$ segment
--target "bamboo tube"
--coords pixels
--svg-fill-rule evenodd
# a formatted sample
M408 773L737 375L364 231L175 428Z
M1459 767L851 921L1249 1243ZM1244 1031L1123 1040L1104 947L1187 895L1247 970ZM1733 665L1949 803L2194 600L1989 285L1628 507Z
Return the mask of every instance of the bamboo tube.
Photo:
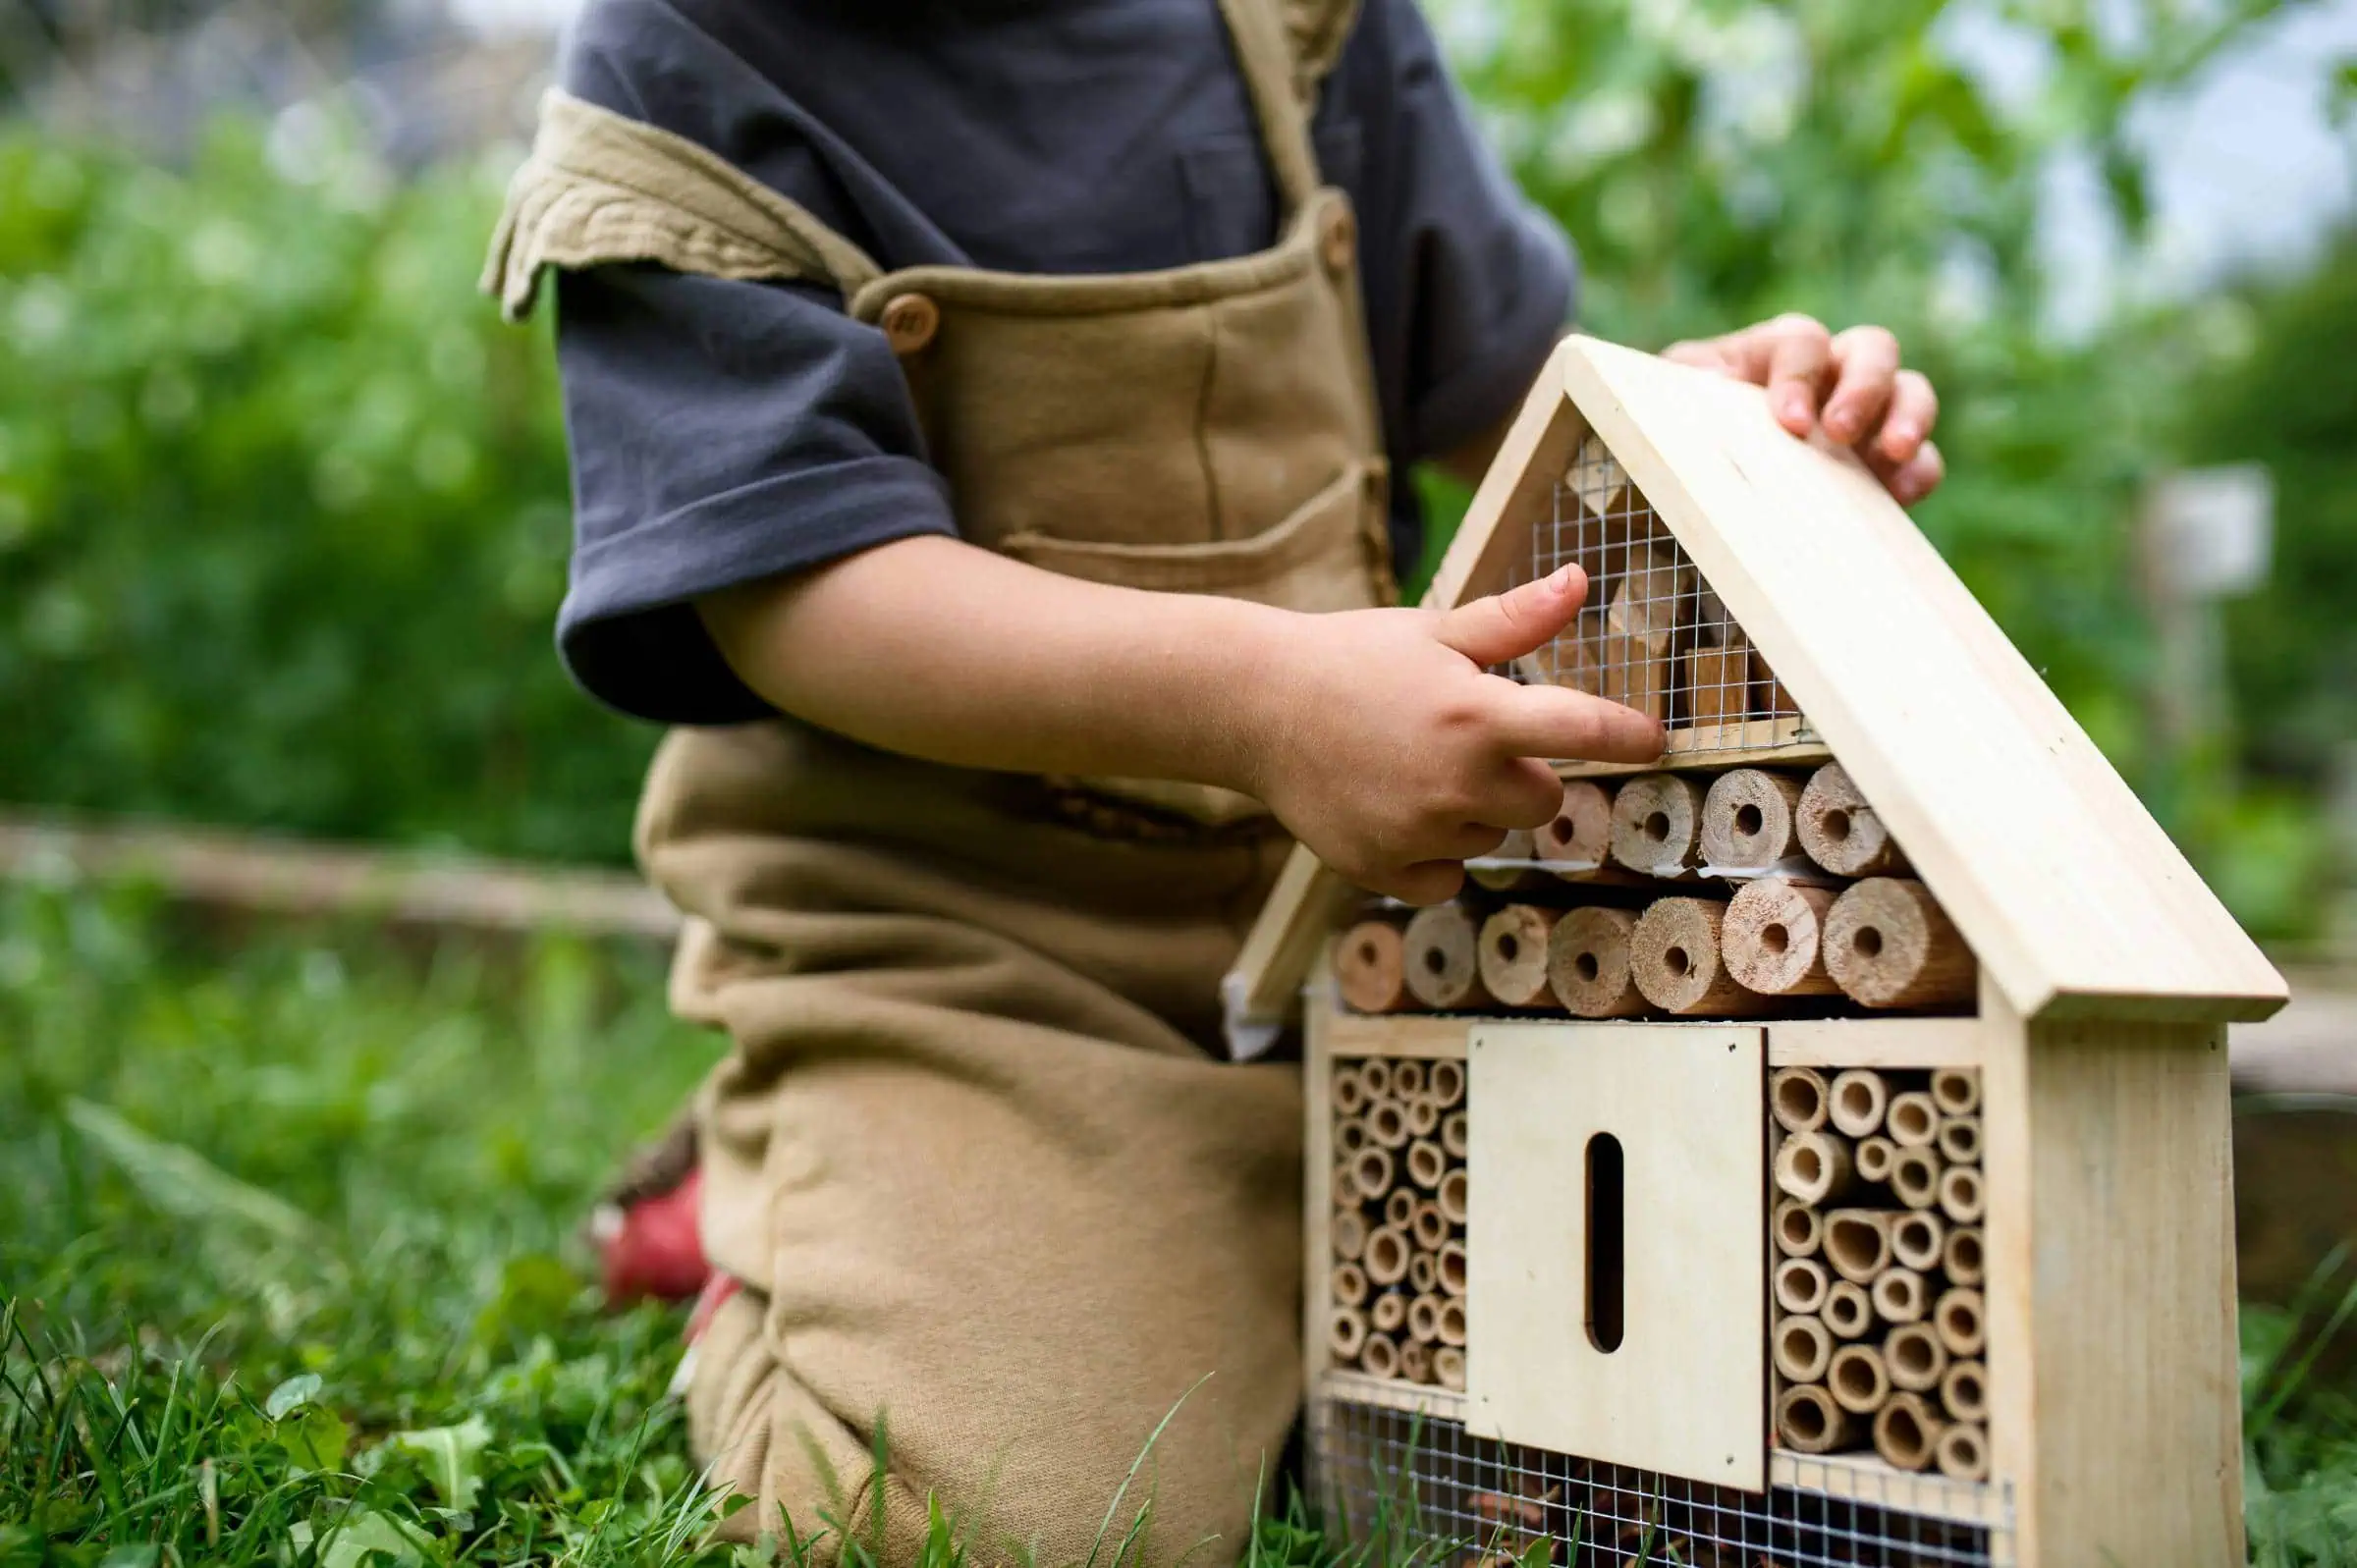
M1614 799L1611 823L1612 859L1627 870L1650 876L1674 876L1698 864L1702 790L1683 775L1664 773L1634 776L1621 784Z
M1425 1139L1416 1139L1407 1148L1404 1167L1409 1178L1415 1185L1428 1191L1436 1189L1450 1167L1447 1156L1438 1144Z
M1370 1146L1360 1150L1351 1160L1350 1170L1362 1201L1381 1197L1393 1190L1396 1177L1395 1161L1386 1149Z
M1528 865L1482 866L1469 864L1465 867L1468 878L1491 892L1504 892L1526 887L1538 880ZM1535 858L1534 837L1529 830L1511 830L1507 833L1499 845L1480 858L1484 859L1526 862Z
M1412 1008L1416 1001L1405 986L1403 942L1400 928L1387 920L1366 920L1351 927L1343 935L1335 948L1334 966L1338 989L1346 1007L1363 1014L1382 1014Z
M1940 1174L1938 1205L1948 1218L1960 1224L1975 1224L1982 1218L1985 1207L1985 1193L1979 1168L1952 1164Z
M1407 1279L1410 1290L1418 1294L1428 1294L1436 1289L1438 1267L1434 1253L1419 1251L1411 1258Z
M1388 1379L1396 1378L1399 1370L1399 1353L1397 1341L1385 1332L1370 1332L1366 1337L1360 1353L1360 1364L1363 1370L1373 1377Z
M1942 1401L1948 1413L1958 1422L1985 1423L1989 1415L1987 1399L1987 1371L1984 1363L1978 1360L1951 1360L1940 1383Z
M1822 1217L1818 1211L1788 1196L1779 1201L1773 1216L1773 1228L1778 1250L1787 1257L1808 1258L1816 1255L1822 1245Z
M1911 1211L1893 1217L1891 1227L1891 1237L1893 1256L1898 1264L1919 1273L1929 1272L1941 1267L1946 1228L1940 1215L1922 1211Z
M1383 1196L1385 1222L1404 1233L1413 1222L1415 1200L1413 1193L1407 1189L1396 1187Z
M1791 1132L1814 1132L1825 1125L1828 1117L1828 1085L1823 1075L1808 1066L1778 1068L1771 1074L1769 1088L1771 1110L1777 1123Z
M1610 857L1612 795L1603 785L1589 780L1571 780L1564 783L1562 802L1556 819L1533 832L1533 855L1542 862L1567 863L1584 868L1600 868Z
M1836 1402L1854 1414L1869 1415L1882 1408L1891 1393L1888 1373L1878 1348L1862 1341L1840 1345L1833 1354L1828 1371L1828 1386Z
M1463 1391L1466 1386L1465 1357L1461 1348L1445 1344L1433 1352L1435 1377L1441 1385L1454 1391Z
M1587 905L1564 912L1550 933L1548 951L1549 986L1556 1000L1576 1016L1588 1018L1623 1017L1645 1013L1649 1005L1635 985L1630 966L1630 942L1638 917L1628 910Z
M1451 1231L1450 1223L1435 1201L1425 1200L1416 1205L1411 1224L1411 1233L1418 1246L1428 1251L1435 1251L1449 1239Z
M1935 1448L1936 1463L1942 1474L1953 1480L1970 1483L1986 1482L1990 1471L1989 1449L1985 1432L1977 1426L1951 1423L1941 1431Z
M1726 905L1715 900L1682 896L1656 899L1638 920L1630 938L1630 965L1637 988L1652 1004L1675 1016L1745 1016L1769 1010L1772 1001L1744 988L1725 967L1720 940Z
M1462 1061L1445 1058L1433 1061L1428 1065L1425 1099L1444 1112L1461 1103L1465 1092L1465 1071Z
M1943 1158L1953 1164L1978 1164L1981 1154L1981 1121L1977 1115L1943 1116L1938 1129L1937 1146Z
M1825 965L1845 994L1863 1005L1880 1008L1911 1008L1959 1003L1973 999L1978 967L1962 938L1921 883L1902 879L1877 878L1855 884L1837 898L1826 918L1823 945Z
M1893 1394L1877 1414L1873 1429L1875 1450L1886 1462L1902 1471L1919 1472L1931 1465L1945 1422L1919 1394L1902 1392Z
M1411 1133L1406 1117L1406 1108L1398 1102L1388 1097L1373 1104L1361 1119L1365 1124L1370 1144L1389 1150L1401 1150L1410 1141Z
M1888 1108L1889 1090L1881 1074L1867 1069L1849 1069L1836 1074L1830 1087L1830 1120L1836 1129L1854 1138L1869 1137L1882 1129Z
M1428 1098L1422 1098L1406 1104L1406 1121L1411 1138L1429 1139L1437 1132L1442 1116L1440 1108Z
M1371 1105L1389 1096L1391 1089L1393 1066L1388 1058L1372 1057L1361 1060L1358 1070L1367 1104Z
M1844 1142L1822 1131L1788 1134L1778 1149L1773 1165L1778 1189L1802 1203L1814 1205L1846 1192L1853 1183L1854 1174L1849 1150Z
M1819 1316L1838 1338L1846 1340L1864 1337L1874 1325L1871 1302L1865 1287L1852 1280L1836 1279L1831 1284Z
M1782 1446L1800 1454L1824 1454L1855 1446L1866 1430L1854 1415L1839 1406L1826 1387L1816 1384L1798 1384L1786 1388L1777 1401L1775 1420L1777 1434Z
M1407 1380L1418 1383L1431 1383L1434 1379L1432 1347L1425 1343L1411 1342L1400 1348L1400 1373Z
M1333 1249L1338 1259L1354 1263L1362 1257L1369 1232L1367 1220L1359 1210L1352 1208L1340 1211L1334 1215L1330 1224L1330 1236Z
M1780 1321L1776 1327L1773 1340L1773 1361L1777 1371L1791 1383L1810 1383L1818 1381L1826 1376L1835 1348L1834 1338L1822 1323L1813 1316L1790 1316Z
M1796 809L1796 835L1803 850L1826 870L1847 878L1881 875L1905 869L1905 859L1882 823L1839 764L1829 764L1816 771L1802 790Z
M1343 1063L1335 1067L1332 1080L1331 1099L1335 1111L1342 1117L1355 1117L1364 1109L1371 1098L1365 1087L1363 1072L1360 1068Z
M1414 1340L1428 1344L1438 1341L1439 1333L1438 1320L1441 1302L1439 1296L1429 1293L1415 1295L1409 1303L1407 1317L1408 1332Z
M1802 885L1779 878L1761 878L1740 888L1727 907L1722 934L1726 964L1738 982L1753 992L1771 996L1819 996L1839 994L1839 988L1824 967L1822 956L1823 924L1836 896L1835 890Z
M1347 1364L1358 1358L1367 1338L1368 1328L1366 1315L1356 1307L1339 1307L1330 1315L1328 1325L1328 1346L1338 1362Z
M1353 1155L1368 1142L1364 1121L1356 1117L1338 1119L1334 1128L1334 1146L1339 1155Z
M1937 1070L1932 1074L1930 1091L1939 1109L1944 1115L1958 1116L1972 1114L1979 1109L1981 1093L1979 1071L1973 1068L1949 1068Z
M1939 1113L1930 1094L1920 1091L1909 1091L1892 1096L1889 1106L1886 1130L1894 1143L1901 1147L1928 1148L1936 1143Z
M1556 910L1529 904L1509 904L1491 915L1482 925L1479 936L1478 963L1483 986L1499 1003L1511 1007L1551 1006L1554 1000L1549 989L1548 961L1550 934L1560 919Z
M1378 1331L1388 1333L1397 1332L1404 1323L1410 1297L1404 1292L1393 1290L1377 1295L1368 1309L1370 1326Z
M1422 908L1410 920L1404 932L1406 983L1415 997L1427 1006L1442 1011L1477 1010L1491 1001L1482 985L1478 966L1478 931L1471 914L1462 905L1452 903Z
M1346 1157L1338 1162L1332 1174L1331 1187L1331 1198L1337 1209L1354 1209L1367 1197L1359 1188L1355 1172L1355 1157Z
M1896 1147L1888 1138L1878 1134L1860 1139L1855 1148L1855 1163L1858 1176L1864 1181L1883 1184L1889 1180Z
M1870 1285L1876 1276L1891 1266L1890 1226L1891 1216L1882 1211L1842 1209L1828 1214L1825 1226L1824 1259L1838 1275L1862 1285Z
M1889 1182L1894 1196L1909 1209L1926 1210L1938 1203L1943 1167L1933 1151L1917 1148L1900 1148L1893 1154Z
M1387 1224L1375 1229L1369 1236L1361 1262L1370 1280L1376 1285L1389 1286L1398 1283L1406 1275L1412 1251L1407 1235L1397 1227Z
M1773 1273L1773 1291L1776 1302L1785 1313L1797 1316L1814 1315L1821 1308L1830 1284L1830 1277L1825 1268L1815 1260L1788 1258L1778 1263Z
M1931 1326L1920 1323L1907 1323L1892 1328L1884 1341L1884 1357L1887 1370L1894 1385L1899 1389L1927 1394L1938 1387L1949 1365L1949 1355Z
M1426 1066L1423 1061L1411 1058L1394 1061L1391 1089L1391 1097L1403 1103L1412 1103L1422 1098L1427 1080Z
M1444 1119L1440 1129L1441 1142L1445 1151L1453 1159L1462 1160L1469 1155L1469 1129L1468 1112L1461 1110L1449 1113Z
M1469 1178L1463 1166L1453 1166L1444 1174L1436 1190L1436 1200L1445 1217L1453 1225L1463 1225L1468 1219Z
M1929 1306L1930 1290L1923 1276L1913 1270L1894 1265L1876 1276L1870 1287L1870 1295L1877 1316L1887 1323L1899 1325L1920 1322Z
M1703 862L1715 868L1764 870L1800 851L1795 820L1803 784L1790 776L1741 767L1721 775L1710 786L1703 805L1700 834Z
M1943 1293L1934 1308L1933 1321L1940 1337L1953 1357L1966 1358L1979 1356L1985 1347L1985 1326L1983 1298L1978 1290L1967 1287L1954 1287Z
M1985 1280L1985 1260L1983 1234L1977 1226L1959 1225L1949 1230L1943 1247L1942 1266L1950 1282L1955 1285L1978 1286Z
M1438 1326L1441 1340L1444 1344L1460 1347L1467 1343L1467 1310L1463 1297L1448 1297L1441 1303Z
M1468 1280L1466 1251L1463 1243L1453 1239L1443 1244L1437 1256L1438 1282L1444 1293L1453 1297L1462 1298L1467 1294Z
M1369 1296L1369 1283L1363 1270L1354 1262L1344 1261L1337 1264L1331 1271L1330 1284L1332 1299L1338 1304L1354 1307L1363 1306Z

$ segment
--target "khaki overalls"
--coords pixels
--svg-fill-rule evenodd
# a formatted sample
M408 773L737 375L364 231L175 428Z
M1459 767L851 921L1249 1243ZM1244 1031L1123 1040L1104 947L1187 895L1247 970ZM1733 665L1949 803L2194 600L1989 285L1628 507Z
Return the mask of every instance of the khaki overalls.
M1299 1399L1298 1070L1219 1060L1216 987L1289 843L1253 803L1198 786L994 775L916 762L782 720L667 736L641 803L637 848L648 873L690 918L672 977L676 1009L729 1030L736 1048L701 1092L704 1241L716 1266L747 1282L706 1330L688 1399L694 1439L721 1479L757 1497L730 1526L748 1537L786 1509L806 1535L827 1511L910 1558L931 1492L995 1555L1013 1540L1049 1565L1082 1560L1130 1466L1173 1408L1098 1559L1151 1495L1154 1561L1219 1537L1192 1560L1226 1561L1241 1549L1256 1478L1274 1465ZM1319 185L1306 112L1350 22L1346 4L1222 0L1284 208L1277 246L1239 258L1133 276L1038 277L926 266L889 274L804 211L689 142L557 95L512 196L485 284L524 314L540 268L642 260L723 277L826 280L897 349L964 539L1063 573L1144 588L1233 595L1313 612L1386 603L1385 478L1345 195ZM867 1457L879 1412L889 1425L890 1475L872 1479ZM959 625L936 631L956 658Z

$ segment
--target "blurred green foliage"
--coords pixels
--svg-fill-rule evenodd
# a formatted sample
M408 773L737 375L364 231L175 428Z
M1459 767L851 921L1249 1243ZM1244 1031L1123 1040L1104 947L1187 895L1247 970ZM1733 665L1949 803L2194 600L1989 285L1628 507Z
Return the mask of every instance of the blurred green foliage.
M2132 104L2181 83L2280 7L2279 0L2189 7L2163 0L2001 0L1961 13L1947 0L1430 0L1467 89L1522 182L1581 245L1588 329L1649 347L1788 310L1890 324L1943 391L1949 485L1920 512L1924 526L2048 679L2254 924L2280 936L2313 924L2322 900L2315 809L2332 736L2350 733L2352 636L2336 606L2357 567L2348 433L2357 285L2329 277L2277 299L2132 305L2075 338L2053 332L2039 212L2057 160L2092 169L2125 250L2142 243L2149 176L2127 127ZM498 189L484 168L441 168L399 187L350 148L284 145L231 124L177 172L0 131L0 696L21 743L0 748L0 798L571 857L618 858L649 734L571 691L548 645L566 537L562 437L545 336L503 329L469 288ZM2282 571L2276 592L2236 612L2234 678L2254 769L2211 768L2182 789L2145 744L2151 646L2129 564L2138 495L2166 466L2232 456L2282 465ZM2350 389L2284 406L2286 385ZM1997 74L1958 62L2010 58Z
M226 122L180 172L105 151L50 146L28 128L0 134L0 705L11 734L0 750L0 799L566 856L618 857L650 733L598 711L571 688L551 650L568 529L563 435L546 335L507 330L471 290L500 181L491 170L457 166L397 186L366 158L331 140L274 157L258 127Z

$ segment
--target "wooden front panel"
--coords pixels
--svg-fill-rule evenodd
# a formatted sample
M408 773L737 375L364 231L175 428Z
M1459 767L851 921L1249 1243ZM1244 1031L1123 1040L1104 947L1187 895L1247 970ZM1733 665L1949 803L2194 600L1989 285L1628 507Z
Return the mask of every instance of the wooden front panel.
M1507 1440L1757 1491L1765 1488L1766 1413L1764 1031L1727 1025L1480 1024L1469 1045L1470 1163L1468 1429ZM1619 1181L1617 1283L1611 1278L1613 1215L1596 1204L1617 1145Z

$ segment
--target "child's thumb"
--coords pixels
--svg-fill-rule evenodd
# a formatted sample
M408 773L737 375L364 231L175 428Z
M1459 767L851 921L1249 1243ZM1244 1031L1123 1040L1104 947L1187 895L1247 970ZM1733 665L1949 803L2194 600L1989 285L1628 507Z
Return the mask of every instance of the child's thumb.
M1443 616L1437 634L1443 643L1483 667L1507 663L1554 640L1577 615L1586 597L1587 577L1577 565L1567 565L1547 577L1455 608Z

